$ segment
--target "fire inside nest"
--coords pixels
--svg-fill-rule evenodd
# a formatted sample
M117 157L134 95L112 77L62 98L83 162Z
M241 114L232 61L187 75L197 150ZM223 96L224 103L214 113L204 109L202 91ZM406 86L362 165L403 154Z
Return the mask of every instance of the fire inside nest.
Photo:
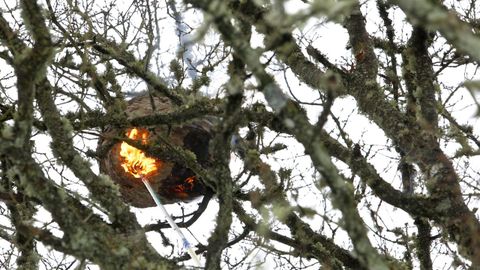
M164 162L156 158L148 157L145 152L135 147L130 145L126 142L121 142L120 149L121 165L125 172L132 175L134 177L140 179L144 178L149 179L149 176L155 176L158 172L166 167ZM189 170L183 169L178 169L178 166L174 166L170 176L164 183L160 183L160 188L163 190L158 190L162 196L166 198L170 197L185 201L197 196L201 188L198 184L196 176L192 174ZM130 139L135 140L144 145L146 145L150 136L149 130L142 128L131 128L125 135Z
M163 212L166 217L169 224L177 233L187 249L190 255L196 262L197 266L201 266L200 262L190 243L188 241L173 220L164 207L157 193L152 188L146 176L149 174L156 173L161 166L160 166L162 162L154 158L148 157L146 155L143 151L124 142L120 146L120 156L124 159L121 165L126 172L131 174L136 178L141 178L145 186L157 205ZM149 136L149 132L144 129L133 128L126 134L128 138L139 141L145 145ZM174 192L179 193L179 195L186 195L187 198L189 194L184 192L186 186L190 187L193 191L195 176L186 179L183 185L178 185L174 188Z
M156 159L149 157L141 150L137 148L132 146L125 142L122 142L120 149L120 155L124 160L121 165L124 168L125 172L132 174L134 177L139 178L146 176L155 172L161 167L162 162ZM142 144L147 144L147 140L149 136L149 132L145 129L141 129L133 128L126 134L129 139L141 141Z

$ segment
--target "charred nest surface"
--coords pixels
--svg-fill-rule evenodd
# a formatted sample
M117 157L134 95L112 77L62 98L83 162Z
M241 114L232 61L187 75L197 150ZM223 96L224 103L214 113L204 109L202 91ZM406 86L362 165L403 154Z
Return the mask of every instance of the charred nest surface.
M204 195L211 194L210 190L206 187L202 183L189 168L177 163L162 160L162 156L155 156L158 170L146 176L153 188L160 196L164 205L181 201L187 202ZM170 126L166 125L139 127L149 132L148 142L155 142L157 134L161 134L169 139L171 143L189 150L195 154L198 163L207 168L211 157L207 148L212 135L212 119L200 118L181 124ZM105 157L100 160L100 171L110 176L120 187L120 191L125 201L136 207L143 208L155 206L154 202L141 180L125 170L122 166L124 159L120 154L121 142L114 143L107 139L102 139L99 143L99 148L110 147ZM166 114L174 111L175 107L167 97L154 97L154 110L149 95L142 95L129 100L126 112L129 119L156 114ZM102 134L104 138L111 138L123 136L131 129L117 129L111 128Z

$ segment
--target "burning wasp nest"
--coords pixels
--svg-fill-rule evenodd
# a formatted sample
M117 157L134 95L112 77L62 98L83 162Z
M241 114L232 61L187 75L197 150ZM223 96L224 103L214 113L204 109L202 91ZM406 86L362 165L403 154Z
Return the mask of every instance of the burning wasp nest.
M199 164L207 168L211 157L208 150L208 143L212 136L212 122L207 118L199 118L180 124L170 126L162 125L143 127L133 127L125 130L110 128L102 134L101 138L108 138L99 140L99 149L104 149L109 147L104 158L100 160L100 171L109 175L113 181L118 184L124 201L136 207L143 208L156 206L142 182L142 177L147 179L153 188L159 195L165 205L181 201L187 202L204 195L208 195L212 192L205 186L189 168L175 162L162 160L160 156L153 157L125 142L114 142L108 139L124 135L133 140L145 145L151 142L156 142L160 133L173 144L184 147L194 153ZM153 97L154 107L148 94L132 98L128 103L126 111L128 119L156 114L165 114L175 111L175 105L166 97Z

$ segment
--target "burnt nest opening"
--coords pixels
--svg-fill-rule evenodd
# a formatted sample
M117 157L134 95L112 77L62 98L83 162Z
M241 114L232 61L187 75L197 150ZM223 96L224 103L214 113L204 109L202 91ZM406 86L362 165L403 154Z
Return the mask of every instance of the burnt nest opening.
M144 176L162 199L162 203L167 204L183 201L187 202L202 196L210 196L211 192L196 175L193 171L179 162L169 161L168 157L157 156L146 156L155 159L156 170ZM122 166L125 162L125 158L120 154L122 142L116 142L108 138L123 137L135 127L124 129L110 128L103 132L98 147L103 149L108 148L105 157L100 160L100 171L110 176L113 181L119 185L123 200L135 207L143 208L155 206L155 203L148 193L140 178L136 177ZM139 132L146 134L144 138L149 145L158 142L158 137L166 138L173 144L184 148L194 153L197 161L202 167L207 168L212 163L208 145L212 136L212 118L206 117L191 120L182 124L168 125L159 125L144 127L138 127ZM128 102L126 112L128 118L132 119L138 117L156 114L165 114L175 111L175 106L166 97L153 97L154 105L153 107L149 95L142 95L134 98ZM130 138L140 143L140 138Z

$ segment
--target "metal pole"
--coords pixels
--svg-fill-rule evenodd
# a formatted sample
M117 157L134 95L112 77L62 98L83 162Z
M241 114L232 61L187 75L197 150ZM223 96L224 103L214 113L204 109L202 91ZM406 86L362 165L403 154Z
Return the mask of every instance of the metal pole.
M166 218L171 228L175 230L175 231L182 241L184 246L187 250L189 254L195 262L199 268L201 265L199 258L193 249L191 244L190 243L186 238L178 226L173 220L161 202L160 199L156 193L152 188L147 179L143 177L142 176L142 181L146 187L156 204L159 207Z

